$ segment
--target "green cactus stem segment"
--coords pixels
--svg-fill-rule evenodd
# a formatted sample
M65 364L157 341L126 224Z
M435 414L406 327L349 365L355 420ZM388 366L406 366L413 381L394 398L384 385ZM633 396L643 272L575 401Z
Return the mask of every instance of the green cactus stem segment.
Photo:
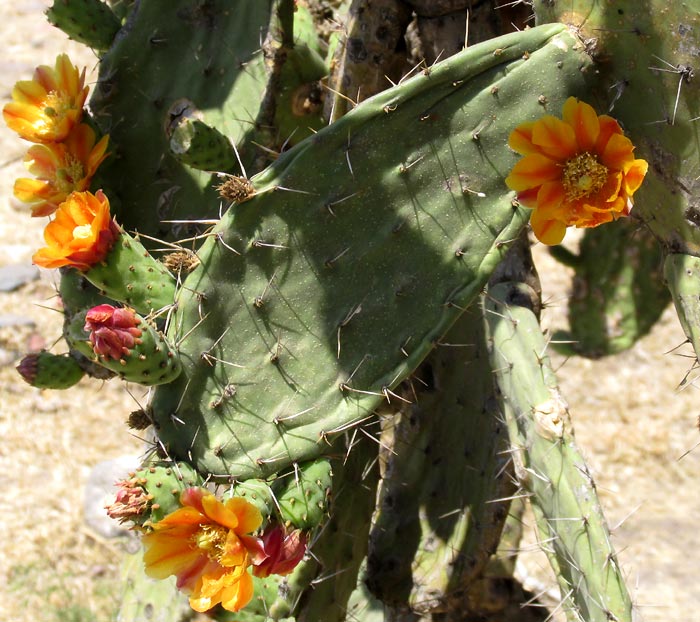
M700 357L700 257L677 253L667 255L664 264L664 274L666 283L671 293L680 323L686 336L691 343L696 353L696 357Z
M521 298L518 294L523 284L503 282L488 289L484 307L491 342L491 358L514 451L518 478L532 505L542 540L558 579L567 619L591 622L632 622L632 603L610 542L610 537L590 473L574 442L566 406L559 393L546 351L547 345L536 316L530 309L510 302Z
M383 457L385 466L370 541L366 574L367 585L385 604L427 615L437 612L458 616L470 613L464 591L483 571L498 542L508 511L508 502L493 500L510 498L515 492L508 463L506 436L493 393L493 375L488 356L481 307L476 301L455 323L441 341L445 346L436 348L413 375L427 383L414 382L417 403L403 406L400 414L388 419L382 407L382 446L392 448Z
M663 278L663 251L652 233L633 219L620 219L603 226L586 230L580 244L578 255L561 246L550 247L549 251L555 259L573 268L575 272L568 310L569 330L555 332L552 346L559 352L595 358L623 351L631 347L654 326L671 299Z

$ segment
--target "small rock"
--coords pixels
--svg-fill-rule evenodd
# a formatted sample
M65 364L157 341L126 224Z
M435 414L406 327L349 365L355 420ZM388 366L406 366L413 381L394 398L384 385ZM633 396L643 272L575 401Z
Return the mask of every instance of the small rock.
M39 278L39 270L35 265L21 264L12 265L0 267L0 291L9 292L16 290L23 285Z
M33 326L35 325L34 321L30 318L23 316L11 314L0 314L0 328L12 327L19 326Z

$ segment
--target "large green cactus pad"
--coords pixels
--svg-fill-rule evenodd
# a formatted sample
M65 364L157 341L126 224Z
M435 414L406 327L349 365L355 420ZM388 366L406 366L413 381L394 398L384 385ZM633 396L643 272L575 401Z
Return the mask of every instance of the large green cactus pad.
M586 58L566 29L557 24L509 35L475 46L403 84L364 102L341 120L296 146L253 180L259 193L228 212L197 252L202 264L184 282L168 332L182 353L184 372L177 381L155 392L152 406L161 438L175 456L191 458L202 471L221 476L260 477L323 452L329 435L366 418L396 384L413 370L480 290L529 215L515 206L503 180L517 158L507 147L508 134L519 121L543 113L543 101L559 107L564 98L581 88Z

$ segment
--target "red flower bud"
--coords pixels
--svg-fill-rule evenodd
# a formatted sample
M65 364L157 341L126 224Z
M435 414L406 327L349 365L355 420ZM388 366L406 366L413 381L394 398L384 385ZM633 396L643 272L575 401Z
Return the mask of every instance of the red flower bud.
M139 321L133 309L114 307L107 304L103 304L90 309L86 315L85 331L90 333L89 338L95 354L118 360L129 354L131 349L136 345L141 343L142 332L138 327Z

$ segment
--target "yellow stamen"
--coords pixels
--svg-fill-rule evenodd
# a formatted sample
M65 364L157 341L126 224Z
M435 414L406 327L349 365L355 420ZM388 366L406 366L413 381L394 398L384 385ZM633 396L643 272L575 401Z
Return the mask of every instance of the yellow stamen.
M83 178L85 173L82 163L76 158L69 153L66 157L62 167L56 170L55 179L54 183L58 191L68 194L75 189L75 183Z
M218 561L224 552L224 548L227 536L228 530L224 527L206 524L200 526L199 531L193 536L193 540L197 547L206 551L210 559Z
M569 160L564 164L563 184L567 201L574 201L578 199L592 195L599 191L606 182L608 174L608 169L595 158L597 157L587 152L584 152Z

